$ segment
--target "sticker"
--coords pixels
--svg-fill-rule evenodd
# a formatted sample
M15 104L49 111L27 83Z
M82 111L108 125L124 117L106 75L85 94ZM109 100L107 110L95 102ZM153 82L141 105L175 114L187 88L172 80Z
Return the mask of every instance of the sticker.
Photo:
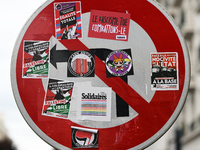
M80 88L78 89L77 100L77 119L81 120L85 120L104 121L110 121L111 119L111 88L93 87L88 87L84 88Z
M88 37L100 38L107 39L123 41L128 41L129 28L130 20L130 14L125 13L113 12L107 11L91 10L90 20L89 27Z
M56 37L58 40L69 39L73 39L82 38L82 33L81 14L81 2L79 1L75 1L77 2L70 2L54 3L55 22L55 31Z
M94 57L94 52L90 51L69 51L68 68L68 77L94 77L94 68L95 64Z
M53 116L51 117L62 118L68 118L68 113L69 113L71 97L74 84L74 82L72 82L61 80L53 79L49 79L48 84L46 95L44 100L44 104L43 108L42 115Z
M151 53L151 89L154 90L177 90L179 89L178 80L178 54L175 52L171 52L173 53Z
M98 130L91 129L85 128L76 127L72 126L71 128L72 144L72 148L98 148Z
M49 42L47 41L24 41L23 61L23 66L22 77L25 78L46 78L48 77L49 63Z
M106 64L105 62L106 67L106 71L107 77L123 76L128 75L133 75L133 65L132 61L131 50L129 49L124 49L126 50L114 51L110 53L104 53L104 54L106 58Z
M72 121L77 120L77 94L78 88L92 87L92 81L82 81L78 82L74 82L73 92L72 95L71 100L72 98L70 105L70 109L68 119L70 119Z

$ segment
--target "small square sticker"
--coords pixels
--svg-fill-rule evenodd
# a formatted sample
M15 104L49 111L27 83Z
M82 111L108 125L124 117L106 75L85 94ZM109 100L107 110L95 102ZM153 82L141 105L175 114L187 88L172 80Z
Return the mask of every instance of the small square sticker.
M71 128L72 144L72 148L98 148L98 130L93 129L83 128L72 126Z
M106 62L105 64L106 66L106 71L107 77L116 77L121 76L132 75L134 74L133 69L133 65L131 53L131 49L125 49L123 50L115 51L108 53L110 52L106 52L104 53Z
M94 77L95 64L94 55L94 51L69 51L69 55L67 72L67 76L70 77Z

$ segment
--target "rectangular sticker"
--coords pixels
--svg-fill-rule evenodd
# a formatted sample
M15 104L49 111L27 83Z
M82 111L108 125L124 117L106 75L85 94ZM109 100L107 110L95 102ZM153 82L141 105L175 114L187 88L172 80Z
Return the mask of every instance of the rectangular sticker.
M177 90L179 89L178 78L178 55L176 52L172 52L170 53L151 53L151 89L154 90Z
M90 20L89 27L88 37L100 38L105 39L117 40L122 41L128 41L129 28L130 20L130 14L125 13L113 12L107 11L91 10Z
M77 1L73 2L66 2L54 3L55 28L55 31L56 37L58 40L69 39L73 39L82 38L82 32L81 13L81 3L80 1Z
M111 119L111 88L93 87L89 87L85 88L80 88L78 89L77 100L77 119L81 120L85 120L104 121L110 121Z
M48 85L45 97L44 102L43 108L42 115L53 116L51 117L62 118L68 118L68 117L70 106L71 97L74 84L74 82L54 79L49 79L48 84Z
M23 64L22 77L25 78L46 78L48 77L49 65L49 43L51 42L45 41L24 41L23 56Z
M98 148L98 130L93 129L83 128L72 126L71 129L72 144L72 148Z

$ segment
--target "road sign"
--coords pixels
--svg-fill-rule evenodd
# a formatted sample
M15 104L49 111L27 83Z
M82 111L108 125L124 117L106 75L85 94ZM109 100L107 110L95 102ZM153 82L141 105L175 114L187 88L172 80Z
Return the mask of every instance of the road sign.
M156 2L152 0L129 1L123 2L118 0L86 1L56 1L49 0L40 7L31 17L25 25L18 38L13 53L11 67L11 77L13 92L19 109L27 122L36 133L49 144L59 149L84 148L113 149L142 149L147 147L158 139L167 131L177 118L184 104L188 89L190 77L190 66L188 52L183 38L178 28L165 10ZM85 131L90 132L85 135Z

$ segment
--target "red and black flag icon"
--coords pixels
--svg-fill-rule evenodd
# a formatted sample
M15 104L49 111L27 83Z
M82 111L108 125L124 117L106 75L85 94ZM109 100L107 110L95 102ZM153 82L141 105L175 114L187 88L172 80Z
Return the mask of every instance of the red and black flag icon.
M73 126L71 127L72 131L72 148L98 148L98 130L83 128L75 127Z

